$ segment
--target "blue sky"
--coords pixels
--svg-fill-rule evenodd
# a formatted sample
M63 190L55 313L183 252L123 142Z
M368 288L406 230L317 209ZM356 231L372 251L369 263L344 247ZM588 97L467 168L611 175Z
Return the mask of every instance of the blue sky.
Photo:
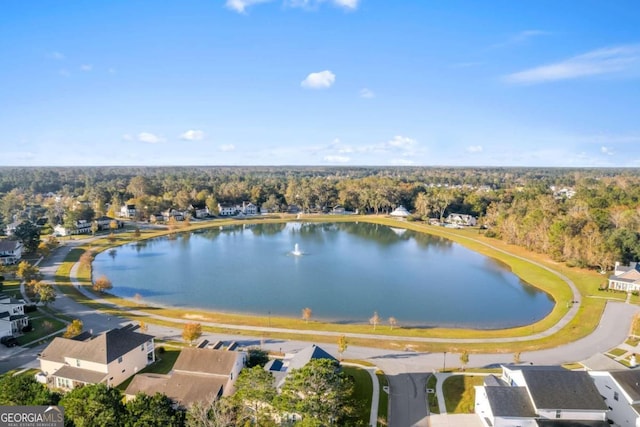
M0 165L330 165L521 166L640 166L640 6L637 1L541 0L532 1L340 0L183 0L39 1L24 0L0 2Z

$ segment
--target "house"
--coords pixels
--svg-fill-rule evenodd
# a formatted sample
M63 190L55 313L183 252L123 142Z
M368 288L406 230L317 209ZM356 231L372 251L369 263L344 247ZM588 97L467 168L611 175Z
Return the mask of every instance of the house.
M455 213L450 213L447 217L445 221L448 223L463 226L475 226L477 222L476 218L471 215Z
M120 216L126 218L135 218L135 217L137 213L136 208L134 204L126 204L121 207L120 212Z
M238 212L237 205L225 204L224 205L219 203L218 206L219 215L222 216L235 216Z
M399 218L405 218L409 216L410 214L404 206L400 205L391 212L390 215L391 216Z
M95 219L94 221L100 231L107 230L111 229L111 224L114 223L117 228L122 228L124 224L123 223L123 222L107 216L102 216L100 217Z
M6 236L12 236L14 233L16 229L22 222L23 221L15 221L5 226L5 232Z
M345 212L345 208L341 205L336 205L331 209L331 213L334 214L344 214Z
M517 366L509 368L503 365L501 378L490 376L486 378L483 386L476 386L475 412L486 427L503 427L520 426L524 427L553 426L580 426L603 427L609 426L606 420L608 408L588 373L584 371L571 371L558 366Z
M8 265L15 264L21 260L23 249L23 245L22 241L18 240L0 239L0 265Z
M607 372L593 371L589 372L598 390L608 406L609 410L607 416L613 425L623 427L640 427L640 371L636 370L624 370Z
M616 262L615 265L613 275L610 276L608 280L608 288L610 289L628 292L640 291L640 265L636 262L631 262L629 266L623 266L620 262Z
M197 203L192 203L188 209L192 212L192 216L197 219L200 219L205 218L209 216L209 210L207 206L204 202L195 202Z
M83 234L88 234L92 232L91 228L92 224L91 222L83 219L76 221L73 228L68 228L63 225L58 225L54 226L54 233L60 236L65 236Z
M338 363L337 359L336 359L321 348L314 344L303 349L296 353L286 353L283 359L272 359L265 365L264 369L271 373L274 377L274 381L277 389L279 390L283 385L287 376L292 370L301 368L314 359L327 359L332 360Z
M103 383L115 387L151 363L155 361L154 344L154 337L137 331L137 326L130 324L118 329L112 329L102 334L96 336L86 333L72 339L57 337L39 354L40 370L47 376L47 384L53 388L70 389L85 384Z
M239 206L239 210L245 215L257 215L258 211L258 209L256 205L250 202L247 202L243 201L242 206Z
M21 333L22 329L28 325L28 318L25 314L24 305L25 305L24 301L4 296L0 296L0 336L9 336Z
M235 382L246 361L246 353L238 351L223 350L206 347L183 348L177 359L170 374L164 375L147 373L136 375L125 392L128 399L134 398L136 394L141 392L152 396L157 392L165 394L180 406L188 407L196 402L211 398L216 399L221 396L233 395Z
M170 208L162 213L163 219L163 220L167 222L172 218L177 221L183 221L185 218L185 213L176 209Z
M161 214L163 213L155 213L150 215L150 222L155 223L163 222L164 220L164 216Z

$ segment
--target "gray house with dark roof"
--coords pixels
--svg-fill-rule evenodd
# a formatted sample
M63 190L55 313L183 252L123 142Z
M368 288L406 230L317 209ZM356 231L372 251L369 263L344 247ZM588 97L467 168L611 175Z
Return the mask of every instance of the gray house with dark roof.
M485 380L485 385L476 387L476 402L475 411L486 426L497 427L506 427L519 426L523 427L554 426L586 426L603 427L607 426L607 413L609 409L588 373L583 371L572 371L553 366L522 366L508 367L502 366L502 378Z
M277 389L279 390L285 382L287 376L292 370L301 368L314 359L327 359L332 360L338 363L337 359L336 359L324 350L316 345L314 344L303 349L296 353L287 353L283 359L272 359L265 365L264 369L271 373L274 377L274 381Z
M117 386L155 360L153 336L137 332L138 326L128 325L118 329L113 329L99 335L83 334L73 339L57 337L39 354L41 372L46 375L48 385L53 388L71 389L84 384L104 383L110 386Z

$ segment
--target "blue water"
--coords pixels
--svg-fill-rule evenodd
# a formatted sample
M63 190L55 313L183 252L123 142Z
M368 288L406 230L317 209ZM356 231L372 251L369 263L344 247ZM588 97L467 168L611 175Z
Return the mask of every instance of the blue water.
M172 306L208 309L217 311L300 317L302 308L311 307L314 318L339 322L367 322L376 310L384 321L393 315L402 326L493 328L503 328L529 324L546 316L555 304L548 295L525 283L498 262L445 239L425 234L368 223L286 223L231 226L126 245L98 255L94 262L94 276L106 275L113 283L113 294L132 299L137 293L146 301ZM303 255L294 256L292 252L297 242Z

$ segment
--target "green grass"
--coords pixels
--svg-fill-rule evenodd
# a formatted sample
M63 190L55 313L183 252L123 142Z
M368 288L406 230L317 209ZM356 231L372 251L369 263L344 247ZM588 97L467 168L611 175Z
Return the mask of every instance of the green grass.
M57 319L44 317L39 317L35 318L30 318L34 329L30 332L28 332L17 338L19 343L21 346L38 340L48 335L64 328L65 324Z
M440 412L439 408L437 395L435 392L437 385L437 378L432 374L428 379L426 384L426 388L435 391L432 393L427 393L427 397L429 409L429 413L434 414L439 414Z
M180 353L180 350L174 349L165 349L164 353L158 354L156 346L156 360L153 364L146 367L138 373L147 373L168 374L171 370ZM133 379L133 375L117 387L119 390L124 391Z
M640 338L635 336L633 337L629 337L624 343L633 347L637 346L640 342Z
M480 376L466 375L455 375L446 379L443 384L443 390L447 413L469 414L474 412L475 402L475 393L474 386L483 384L484 377Z
M366 370L352 366L343 366L342 369L345 374L354 380L354 390L353 397L356 402L356 407L357 413L354 418L361 420L367 426L369 422L371 409L373 385L370 374Z
M389 394L384 391L383 388L388 386L388 380L386 376L383 371L379 370L375 372L379 383L379 395L378 418L378 427L383 427L388 425L388 410Z
M627 353L627 350L619 348L615 348L613 349L608 351L608 353L615 357L619 357Z

